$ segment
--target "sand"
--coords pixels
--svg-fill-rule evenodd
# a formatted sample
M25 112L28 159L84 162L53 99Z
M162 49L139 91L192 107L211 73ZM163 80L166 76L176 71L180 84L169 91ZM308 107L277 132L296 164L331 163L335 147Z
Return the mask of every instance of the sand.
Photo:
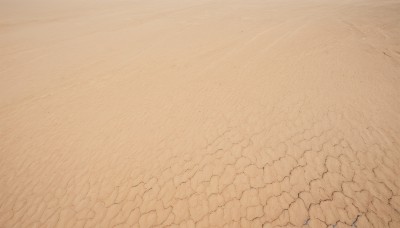
M400 0L138 0L100 1L0 0L0 227L157 227L161 226L202 227L327 227L400 227Z

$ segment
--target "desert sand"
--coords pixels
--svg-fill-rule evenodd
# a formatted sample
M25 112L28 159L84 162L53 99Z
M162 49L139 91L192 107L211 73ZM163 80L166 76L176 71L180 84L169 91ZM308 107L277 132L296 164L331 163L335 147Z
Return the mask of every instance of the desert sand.
M400 227L400 1L396 0L98 0L82 1L42 0L0 0L0 227L288 227Z

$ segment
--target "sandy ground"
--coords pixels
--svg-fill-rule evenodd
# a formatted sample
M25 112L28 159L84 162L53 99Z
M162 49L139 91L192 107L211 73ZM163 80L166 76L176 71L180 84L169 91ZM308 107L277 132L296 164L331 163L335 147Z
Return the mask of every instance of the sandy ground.
M149 227L153 226L210 227L291 227L400 227L400 0L166 0L98 1L0 0L0 227Z

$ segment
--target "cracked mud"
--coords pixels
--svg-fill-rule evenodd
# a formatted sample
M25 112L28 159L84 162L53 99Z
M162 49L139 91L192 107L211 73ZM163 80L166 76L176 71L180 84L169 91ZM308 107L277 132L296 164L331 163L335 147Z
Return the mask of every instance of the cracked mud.
M400 26L400 1L356 1L235 0L231 1L93 1L82 5L76 0L58 5L41 0L26 7L7 0L0 4L0 227L363 227L400 227Z

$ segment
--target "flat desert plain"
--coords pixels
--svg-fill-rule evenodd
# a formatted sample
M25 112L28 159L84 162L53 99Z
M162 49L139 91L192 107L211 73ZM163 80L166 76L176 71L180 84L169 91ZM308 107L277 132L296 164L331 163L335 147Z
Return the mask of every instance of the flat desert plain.
M0 227L314 227L400 227L400 0L71 0L0 0Z

